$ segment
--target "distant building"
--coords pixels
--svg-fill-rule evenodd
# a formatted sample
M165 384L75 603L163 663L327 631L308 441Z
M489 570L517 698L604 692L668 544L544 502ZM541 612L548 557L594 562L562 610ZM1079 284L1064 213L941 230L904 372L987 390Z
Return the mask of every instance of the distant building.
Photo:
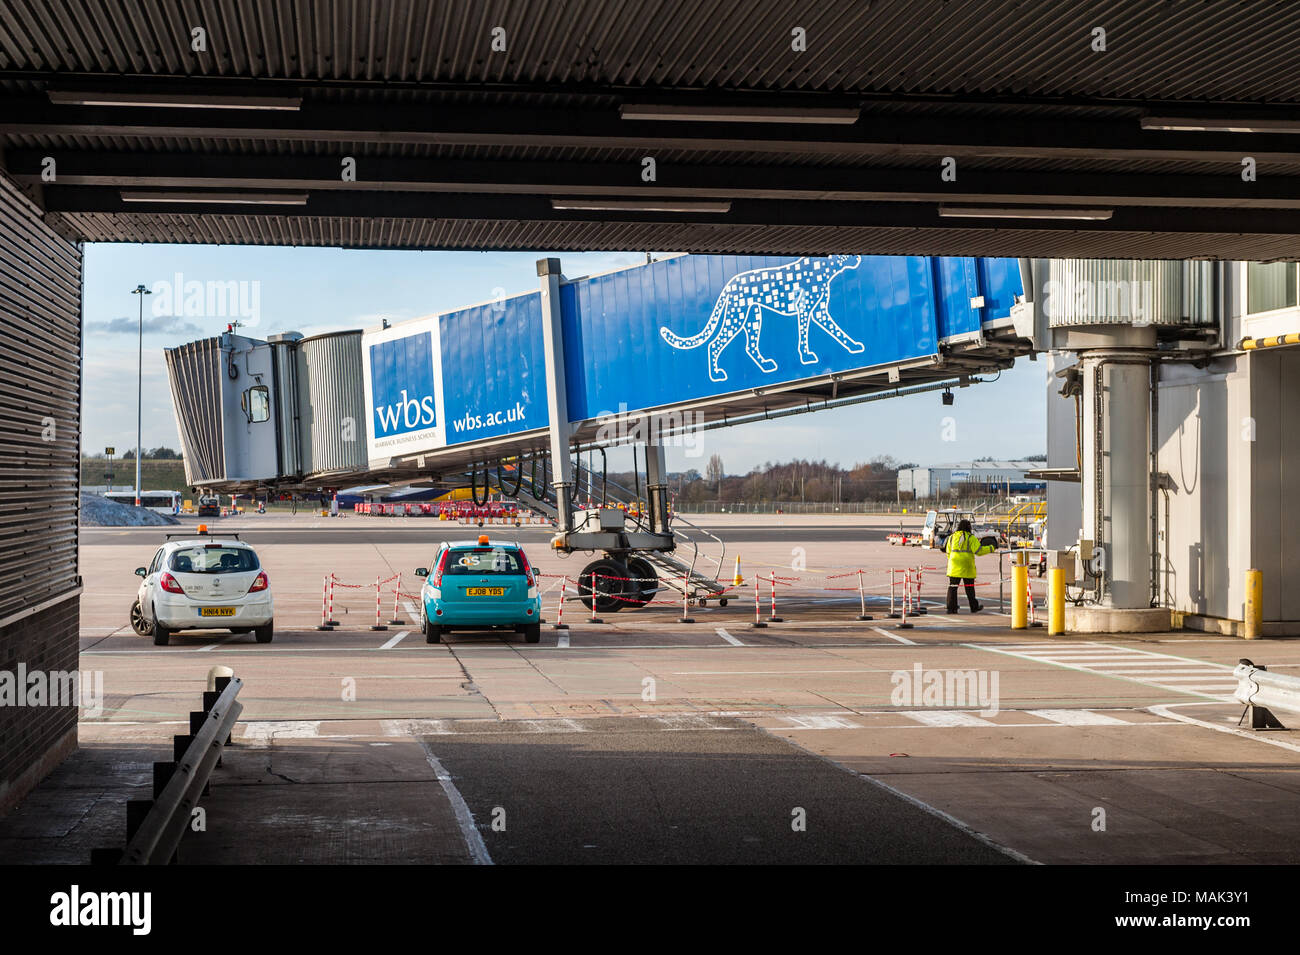
M959 496L980 496L998 494L1021 494L1036 495L1045 493L1045 482L1026 479L1024 472L1045 466L1040 462L1016 461L981 461L903 469L898 472L897 483L899 495L918 500L933 499L954 492Z

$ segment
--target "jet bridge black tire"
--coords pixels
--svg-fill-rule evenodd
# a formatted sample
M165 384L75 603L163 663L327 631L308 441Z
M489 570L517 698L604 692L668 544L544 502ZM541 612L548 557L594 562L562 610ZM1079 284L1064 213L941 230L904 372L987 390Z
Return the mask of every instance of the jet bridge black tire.
M578 592L581 603L590 611L594 599L596 613L614 613L622 609L627 602L625 593L629 583L625 578L632 576L627 566L622 563L609 558L603 558L592 562L585 567L579 576L578 583ZM593 594L592 577L597 577L595 588L596 593Z
M628 576L635 579L628 582L626 608L631 609L639 609L649 603L659 591L660 586L656 568L648 561L643 558L634 556L627 560Z

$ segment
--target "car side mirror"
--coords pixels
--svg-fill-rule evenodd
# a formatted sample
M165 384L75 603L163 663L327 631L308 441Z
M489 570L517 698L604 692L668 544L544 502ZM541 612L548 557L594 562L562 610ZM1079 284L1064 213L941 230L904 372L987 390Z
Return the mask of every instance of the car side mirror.
M142 577L146 577L148 572L146 567L137 567L134 572L136 576Z
M429 577L429 572L427 568L422 567L416 569L415 572L416 576L421 577Z

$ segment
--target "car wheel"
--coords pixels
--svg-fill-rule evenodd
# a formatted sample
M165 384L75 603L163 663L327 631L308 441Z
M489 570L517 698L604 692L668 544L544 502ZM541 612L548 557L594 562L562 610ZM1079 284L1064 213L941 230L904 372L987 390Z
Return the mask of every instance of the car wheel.
M269 643L273 641L274 627L273 620L264 626L255 628L254 632L257 643Z
M423 624L423 628L427 644L441 643L442 631L441 626L430 623L426 617Z
M143 617L138 599L132 605L130 609L130 623L134 632L138 635L143 636L150 636L153 632L153 625Z
M525 625L524 630L525 643L536 644L540 642L541 628L539 623Z
M167 646L171 635L171 631L161 626L155 624L153 628L153 642L155 646Z
M621 609L625 602L624 597L628 582L624 579L630 576L627 566L613 559L605 558L593 562L585 567L579 576L578 591L581 603L590 610L594 599L597 613L613 613ZM593 594L593 580L596 581Z

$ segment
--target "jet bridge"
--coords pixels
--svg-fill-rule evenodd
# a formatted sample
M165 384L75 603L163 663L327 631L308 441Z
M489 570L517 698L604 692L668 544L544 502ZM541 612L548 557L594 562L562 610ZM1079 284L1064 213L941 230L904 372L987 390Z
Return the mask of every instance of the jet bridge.
M677 444L696 454L706 430L925 391L965 387L1034 351L1035 329L1024 321L1021 263L1016 260L843 255L822 257L682 255L597 275L567 280L557 258L538 261L538 290L397 324L304 339L291 333L260 342L231 332L166 351L189 483L225 492L268 487L322 489L358 483L454 483L485 491L490 483L553 519L555 549L599 551L605 555L583 572L579 590L607 611L642 599L637 582L603 602L591 594L593 575L649 580L650 593L661 570L698 601L722 595L717 566L700 566L698 538L671 512L664 448ZM573 453L623 444L644 446L645 491L611 488L602 475L600 502L582 505ZM671 554L691 539L690 556ZM617 504L643 500L631 513Z

